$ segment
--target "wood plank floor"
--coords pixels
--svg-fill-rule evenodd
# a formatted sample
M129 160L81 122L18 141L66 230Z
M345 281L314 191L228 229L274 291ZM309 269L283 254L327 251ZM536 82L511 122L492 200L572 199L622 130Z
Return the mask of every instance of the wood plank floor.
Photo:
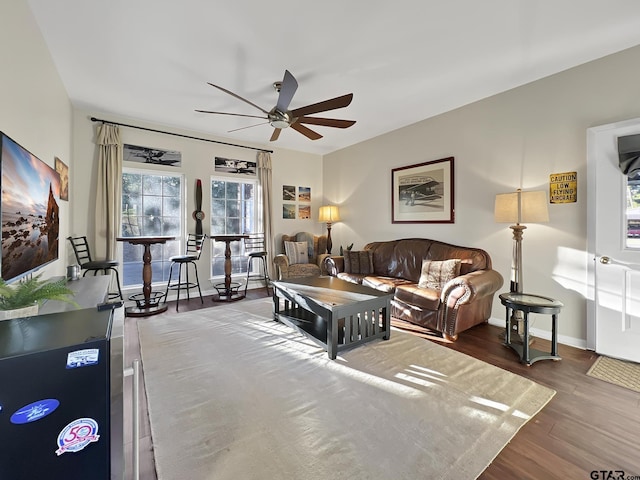
M525 425L479 478L487 480L522 479L562 479L623 478L618 476L592 476L591 471L624 471L625 475L640 478L640 394L587 376L586 373L597 357L595 353L561 345L559 349L562 361L541 361L529 367L518 363L515 352L503 346L499 337L502 329L486 324L475 327L461 334L455 343L450 343L421 329L394 320L393 326L407 329L429 341L433 341L528 378L558 391L550 403L532 420ZM140 458L140 478L144 480L157 480L142 374L140 425L141 446ZM140 358L137 327L138 322L152 321L159 316L136 319L125 318L125 365L130 365L134 358ZM225 305L225 302L213 302L211 297L205 297L203 306L199 300L180 301L180 312ZM248 291L247 299L263 298L268 294L264 288ZM536 338L534 348L548 351L550 347L548 341ZM131 458L131 433L125 436L125 453L127 459ZM131 405L125 402L125 421L131 418ZM162 315L175 315L175 304L170 302L168 311ZM131 393L129 381L125 385L125 399ZM131 478L131 470L128 466L127 478Z

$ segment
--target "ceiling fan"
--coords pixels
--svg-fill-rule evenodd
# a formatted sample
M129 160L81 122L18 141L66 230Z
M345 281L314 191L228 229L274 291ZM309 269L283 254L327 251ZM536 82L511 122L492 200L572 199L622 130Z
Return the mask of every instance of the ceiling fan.
M276 105L269 112L248 100L220 86L208 82L208 84L260 110L265 116L250 115L202 110L196 110L196 112L265 119L275 129L269 141L277 140L282 129L290 127L312 140L323 138L320 134L302 124L307 124L339 128L347 128L356 123L356 121L307 116L313 114L346 107L351 103L353 97L352 93L292 110L287 110L298 87L297 79L286 69L282 82L273 82L274 89L279 93ZM259 125L252 125L230 131L235 131Z

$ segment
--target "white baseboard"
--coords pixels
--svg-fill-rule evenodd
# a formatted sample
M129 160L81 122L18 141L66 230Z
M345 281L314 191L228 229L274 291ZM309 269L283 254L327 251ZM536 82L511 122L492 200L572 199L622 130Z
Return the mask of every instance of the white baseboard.
M559 334L558 337L558 343L569 346L585 350L587 349L587 345L586 340ZM529 333L533 336L551 341L551 332L549 331L536 328L531 328ZM490 324L505 329L505 319L499 319L491 317L488 322Z

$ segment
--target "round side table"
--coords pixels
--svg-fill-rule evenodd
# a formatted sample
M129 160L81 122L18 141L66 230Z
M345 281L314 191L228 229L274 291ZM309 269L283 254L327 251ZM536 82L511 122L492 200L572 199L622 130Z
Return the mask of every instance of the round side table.
M506 306L506 318L505 345L515 350L520 356L521 362L530 365L537 361L547 359L556 360L562 360L558 354L557 331L557 321L558 315L564 305L559 301L549 297L525 293L511 292L498 295L502 304ZM531 348L529 344L529 328L528 317L529 313L548 314L552 316L552 328L551 351L550 353ZM524 316L523 321L524 337L522 345L511 343L511 334L510 321L511 311L522 311Z

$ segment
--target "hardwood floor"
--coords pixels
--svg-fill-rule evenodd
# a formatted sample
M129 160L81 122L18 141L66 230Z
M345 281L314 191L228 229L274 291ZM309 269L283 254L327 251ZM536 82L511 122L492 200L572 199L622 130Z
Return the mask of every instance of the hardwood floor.
M455 343L450 343L421 329L394 320L393 326L407 329L429 341L433 341L528 378L557 391L555 396L536 417L524 426L479 478L487 480L522 479L563 479L622 478L615 472L608 476L608 471L624 471L624 478L640 478L640 394L587 376L586 373L597 357L595 353L561 345L559 349L562 361L541 361L529 367L518 363L515 352L503 346L499 337L500 328L486 324L475 327L461 334ZM140 479L156 480L152 443L142 375L140 397L141 402L140 421ZM152 321L156 317L139 318L125 318L125 365L129 365L139 354L137 322ZM201 305L200 300L180 301L180 311L226 305L224 302L213 302L209 296ZM267 294L265 288L248 291L247 299L264 298ZM548 351L550 342L536 338L534 348ZM130 433L125 450L127 459L131 458ZM170 303L168 311L162 315L175 315L175 304ZM125 404L125 419L130 418L130 405ZM591 471L600 471L599 476L592 476Z

